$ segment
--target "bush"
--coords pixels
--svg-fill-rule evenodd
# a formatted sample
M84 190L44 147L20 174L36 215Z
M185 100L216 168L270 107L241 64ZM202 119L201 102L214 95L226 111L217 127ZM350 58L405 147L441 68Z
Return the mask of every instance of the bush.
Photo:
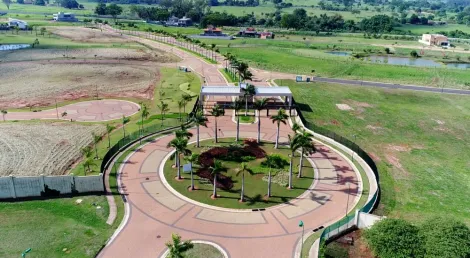
M349 258L348 250L339 244L334 242L327 245L326 244L324 256L326 258Z
M390 54L391 53L390 48L386 47L385 50L386 54Z
M288 165L289 165L289 161L280 155L278 154L271 154L267 156L266 155L266 160L262 162L261 161L261 165L265 167L269 167L269 164L271 164L271 168L275 168L279 169L283 168Z
M441 218L437 217L425 221L420 228L420 233L424 241L423 247L424 247L427 257L439 257L443 258L466 257L470 257L470 229L463 223L451 218Z
M381 258L393 258L424 257L423 241L420 235L417 227L402 219L385 219L378 222L368 230L366 230L364 235L367 242L370 247L375 254L377 256Z
M410 53L410 56L414 58L420 57L419 56L416 50L412 50Z

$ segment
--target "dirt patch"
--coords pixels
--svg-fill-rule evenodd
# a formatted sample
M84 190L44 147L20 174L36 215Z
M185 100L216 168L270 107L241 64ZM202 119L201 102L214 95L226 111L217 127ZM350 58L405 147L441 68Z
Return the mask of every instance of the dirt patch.
M11 174L19 176L36 176L41 174L48 175L62 175L81 157L80 148L90 144L92 141L91 131L102 135L105 131L104 125L85 125L65 123L0 123L0 176L7 176Z
M380 134L382 130L383 132L384 128L377 124L375 125L368 125L367 124L366 129L370 130L375 134Z
M361 102L349 99L348 101L347 99L347 103L355 107L371 108L374 107L374 106L370 104L365 102Z
M373 153L368 153L368 154L373 160L377 162L380 161L381 161L381 159L377 154Z
M440 120L434 119L432 120L434 121L439 125L444 125L445 123L445 122Z
M8 64L0 64L0 101L4 108L17 108L35 106L46 106L54 103L54 98L58 101L67 100L73 100L82 98L95 96L108 97L133 97L150 99L153 95L153 87L158 79L158 69L151 66L145 66L121 63L115 64L63 63L59 64L51 63L36 63L17 63L13 66Z
M132 42L132 40L121 37L119 34L115 33L108 32L103 30L79 27L56 26L58 27L47 27L48 30L52 31L52 33L62 37L67 38L71 40L79 42L96 43L123 43Z
M399 145L389 145L388 144L387 149L394 151L401 152L409 152L412 148L410 146L403 144Z
M343 111L347 111L354 110L352 107L347 104L336 104L336 107L339 109Z

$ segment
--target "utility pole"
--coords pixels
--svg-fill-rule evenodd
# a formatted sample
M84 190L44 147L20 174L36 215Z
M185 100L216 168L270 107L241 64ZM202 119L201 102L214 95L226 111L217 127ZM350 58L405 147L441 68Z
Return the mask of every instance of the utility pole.
M300 258L302 258L303 241L304 235L304 225L303 221L300 221L298 225L300 227L302 227L302 231L301 242L300 254Z

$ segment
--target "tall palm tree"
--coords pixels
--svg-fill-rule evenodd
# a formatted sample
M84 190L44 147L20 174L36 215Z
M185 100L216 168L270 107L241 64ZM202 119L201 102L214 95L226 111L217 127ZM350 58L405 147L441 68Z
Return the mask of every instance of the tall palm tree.
M125 124L127 124L130 120L129 118L123 115L122 121L123 131L123 135L125 136L123 136L125 139L126 135L125 128Z
M83 165L85 169L86 168L85 170L84 168L84 173L86 177L87 171L91 171L91 166L95 165L94 164L94 163L93 159L89 158L88 158L84 161Z
M292 184L293 166L293 161L295 154L296 151L300 148L299 139L298 137L293 137L290 135L288 135L289 145L289 149L291 152L290 158L289 173L289 184L288 189L292 189Z
M185 101L184 104L183 108L185 115L186 113L185 109L187 104L192 100L192 96L188 94L186 94L186 93L182 95L182 99Z
M236 175L242 174L242 180L241 193L240 202L244 202L244 188L245 176L245 172L252 174L252 170L249 168L248 167L247 163L243 162L237 172Z
M217 192L216 188L217 180L217 175L225 171L226 171L226 169L223 165L221 161L217 160L214 159L214 165L209 168L211 172L211 173L214 177L214 183L213 194L213 198L217 198Z
M276 115L270 117L273 123L277 123L277 133L275 147L277 150L278 146L280 129L280 125L281 123L286 124L286 120L288 119L288 116L283 108L279 109Z
M177 234L172 234L172 241L166 243L167 248L168 246L169 251L168 258L182 258L186 257L182 254L186 251L193 248L194 244L189 240L183 242L182 243L181 238L182 237Z
M202 110L198 111L197 111L193 118L193 122L196 124L197 132L197 147L200 147L199 140L199 127L202 126L207 127L207 121L208 121L207 117L205 117Z
M294 133L298 133L301 129L300 125L296 122L293 122L292 127L293 128L291 128Z
M172 147L176 149L176 155L177 177L178 180L181 179L180 157L180 154L187 155L191 153L191 152L188 148L187 150L188 140L184 138L176 137L168 143L167 147Z
M243 82L248 80L252 80L253 74L248 69L243 71L239 74L240 76L240 78Z
M304 129L302 129L297 133L295 137L299 138L298 139L299 146L301 150L301 154L300 158L299 167L298 178L301 178L302 176L303 159L305 154L311 154L316 152L316 149L312 140L313 135Z
M193 164L197 162L199 158L199 155L194 153L192 153L192 154L186 157L185 158L186 161L190 162L190 166L191 168L190 172L191 178L191 185L190 189L193 190L195 190L194 186L193 169Z
M260 114L261 110L265 109L267 105L267 99L265 98L261 98L263 99L256 99L254 103L254 107L258 112L258 131L257 142L260 143L260 137L261 123Z
M94 132L92 132L92 137L94 146L95 154L95 159L98 159L98 156L97 145L101 138L102 137L98 135Z
M230 52L226 52L228 53L223 54L225 63L225 68L226 72L228 68L228 61L232 59L231 58L232 54Z
M177 105L178 103L179 114L179 118L180 122L182 121L181 110L185 105L185 100L182 98L179 100L178 101Z
M184 138L189 140L193 135L193 133L192 133L187 130L188 128L183 124L181 124L180 129L176 131L175 132L176 137L179 138Z
M150 113L149 112L146 104L142 103L141 106L141 123L142 131L144 131L144 119L148 119L146 118L148 117Z
M239 75L239 83L243 82L242 81L242 73L245 77L249 77L247 76L252 73L248 71L248 69L249 67L247 63L243 62L239 62L235 64L235 68Z
M5 121L5 115L9 112L6 110L1 110L0 113L1 111L3 118L4 123Z
M269 154L266 158L265 163L269 168L268 177L268 192L267 196L270 197L271 195L271 180L272 182L271 169L274 165L275 167L275 162L271 156Z
M160 109L161 117L161 123L163 127L163 122L165 113L169 111L168 104L163 101L162 101L156 106Z
M253 96L256 94L256 89L254 85L250 84L244 89L245 107L245 116L247 116L248 107L247 102L248 104L248 97Z
M218 142L217 123L217 117L225 115L225 110L221 108L218 104L214 105L214 106L211 111L210 110L211 115L215 117L215 140L216 144Z
M110 138L110 134L115 128L115 127L109 124L107 124L106 127L108 142L108 148L110 148L110 143L111 145Z
M91 150L90 146L87 146L82 148L81 147L80 151L82 154L83 155L87 158L90 158L92 155L92 148Z
M236 136L236 140L238 143L239 139L239 125L240 119L238 111L242 108L242 105L238 98L233 102L232 107L234 110L237 121Z

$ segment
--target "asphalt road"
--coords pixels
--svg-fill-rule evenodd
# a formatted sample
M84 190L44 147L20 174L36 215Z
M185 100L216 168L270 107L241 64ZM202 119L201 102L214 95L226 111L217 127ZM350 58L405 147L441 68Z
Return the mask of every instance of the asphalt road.
M331 83L335 83L353 85L384 88L389 89L400 89L420 91L431 92L444 93L455 94L466 95L470 95L470 90L455 89L447 88L438 88L421 86L411 85L407 85L395 84L375 82L365 81L351 80L331 78L313 77L313 81Z

